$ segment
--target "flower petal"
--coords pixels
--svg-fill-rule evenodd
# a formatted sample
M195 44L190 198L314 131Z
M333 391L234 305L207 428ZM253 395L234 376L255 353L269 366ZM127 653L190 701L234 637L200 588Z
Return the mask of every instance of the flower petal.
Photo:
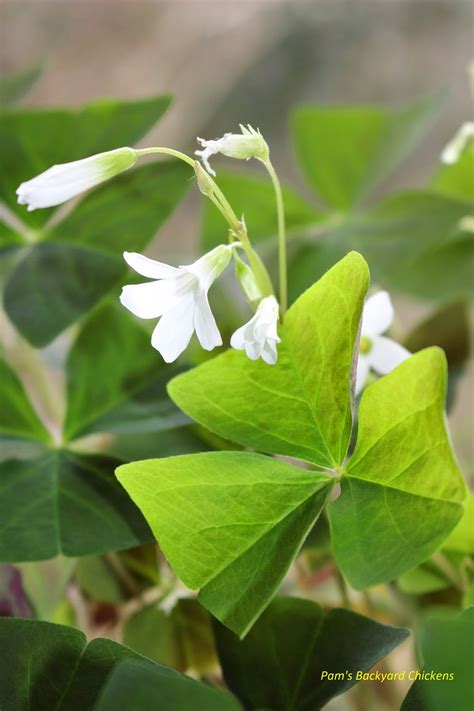
M359 354L357 366L356 382L355 395L357 396L363 389L368 377L370 368L370 361L366 354Z
M195 304L194 319L194 326L198 340L204 349L210 351L215 347L222 345L222 339L214 317L211 310L208 300L207 293L203 292L197 299Z
M194 331L194 317L195 303L193 293L188 293L180 299L176 305L162 316L152 335L152 346L160 352L165 362L170 363L176 360L181 353L185 350L188 345Z
M177 276L180 270L175 267L156 261L138 253L123 252L123 256L128 265L138 273L143 276L155 279L162 279Z
M123 287L120 297L120 302L136 316L143 319L156 318L160 316L176 304L175 285L173 280L165 280L161 281L156 281L135 285L127 285Z
M368 358L373 369L379 374L383 375L387 374L391 371L412 354L409 351L399 344L388 338L379 336L373 339L373 345Z
M276 343L271 340L266 340L263 345L261 352L261 356L265 363L272 365L276 364L277 360L277 352Z
M364 306L362 326L362 335L366 335L370 337L377 336L383 333L392 325L394 312L391 300L389 294L385 291L381 291L368 298Z

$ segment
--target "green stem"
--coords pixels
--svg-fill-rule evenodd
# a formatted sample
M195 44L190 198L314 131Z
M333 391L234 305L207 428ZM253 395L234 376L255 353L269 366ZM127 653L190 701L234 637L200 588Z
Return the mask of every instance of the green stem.
M275 193L277 210L278 232L279 254L279 287L280 309L281 317L283 317L286 311L288 298L287 293L287 268L286 245L285 222L283 196L279 179L273 166L269 159L263 162L272 181Z
M212 177L208 175L209 181L212 185L213 195L209 196L214 205L217 207L228 223L236 237L242 243L242 247L253 270L259 287L264 297L273 294L273 287L267 271L261 259L253 249L249 240L245 224L239 220L224 194ZM165 154L182 160L194 169L195 160L189 156L179 151L173 149L162 147L148 147L150 148L140 149L136 151L138 157L153 154Z
M177 158L185 162L193 168L194 168L194 161L191 157L179 151L172 149L164 147L150 147L143 149L137 149L136 152L137 156L140 157L145 155L156 154L162 154L169 155L173 157Z

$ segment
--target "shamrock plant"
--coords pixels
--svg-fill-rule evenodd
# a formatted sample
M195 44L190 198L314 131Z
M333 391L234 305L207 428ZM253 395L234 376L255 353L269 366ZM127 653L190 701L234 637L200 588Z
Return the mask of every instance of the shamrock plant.
M452 451L444 420L447 366L444 354L437 348L428 348L411 357L406 349L381 335L393 322L393 309L386 291L366 299L369 286L369 269L361 254L350 252L295 301L286 314L285 234L280 186L269 157L269 149L260 132L242 126L242 135L227 134L217 141L199 140L204 149L198 152L209 172L208 157L217 153L241 159L257 158L268 168L275 190L280 242L280 304L276 301L268 272L252 246L244 220L240 220L212 177L186 155L166 147L135 150L136 157L154 152L172 154L194 167L200 188L229 222L229 245L221 244L188 266L174 267L128 251L123 257L136 272L154 281L124 287L120 301L139 318L161 318L152 335L152 346L170 363L186 349L194 331L206 351L223 344L206 293L239 249L247 256L246 272L261 296L252 319L231 336L231 350L173 379L167 386L172 399L184 412L211 431L241 446L247 451L196 454L131 463L118 468L117 477L143 513L171 565L186 585L199 591L199 599L212 614L239 635L245 635L268 604L323 509L327 508L336 560L352 586L359 589L390 580L420 564L436 551L461 518L465 487ZM54 167L19 188L20 199L31 206L57 204L64 186L63 200L71 196L70 184L82 188L117 171L117 157L124 148L67 165ZM361 400L355 446L350 450L353 428L355 392L361 390L371 367L385 377L368 387Z
M461 268L457 282L443 272L439 262L464 263L472 235L469 221L471 198L463 167L473 133L465 126L442 153L441 167L425 190L395 195L368 206L372 189L410 148L434 111L437 98L392 112L374 109L298 109L293 120L296 150L305 174L325 205L314 206L279 181L264 134L249 125L215 140L200 139L194 155L163 146L132 147L162 112L167 102L157 99L123 107L123 121L114 129L118 106L97 104L70 114L50 114L51 126L65 125L70 138L57 147L47 130L19 172L11 150L3 200L16 219L0 223L0 243L10 261L4 293L5 311L22 336L34 346L43 347L78 320L64 357L64 401L61 408L48 407L48 383L39 413L10 357L0 359L2 390L6 406L0 414L0 436L20 451L0 462L1 561L19 564L62 556L79 558L74 576L86 590L95 589L97 565L109 581L100 598L118 605L120 635L129 647L101 639L88 643L80 632L51 624L52 614L37 620L0 620L0 640L14 639L16 666L11 669L10 654L0 652L0 707L8 709L11 697L41 708L150 708L159 695L174 709L259 709L311 711L349 688L410 634L346 609L333 609L285 592L319 537L346 606L358 592L393 580L401 591L422 582L425 590L455 588L467 607L472 579L465 484L454 455L445 414L446 395L467 356L456 339L465 328L465 310L458 302L443 308L409 338L398 338L390 289L431 298L433 279L414 279L422 262L447 298L464 294L467 281ZM145 256L146 245L182 196L191 176L204 201L201 249L195 260ZM214 673L217 657L229 692L202 684L160 664L162 656L142 643L143 631L179 628L186 654L177 654L171 666ZM205 628L211 663L188 664L190 629ZM220 171L219 156L260 164L264 178ZM44 116L25 117L18 127L17 153L27 150ZM0 117L0 135L15 136L10 112ZM87 127L98 123L111 140L95 143ZM56 679L44 690L36 681L47 667ZM21 609L10 601L13 574L9 567L5 595L10 609ZM143 445L145 435L153 436L152 455ZM166 560L157 566L155 539ZM62 661L63 647L73 662L72 670ZM79 200L57 214L56 208L74 198ZM157 162L141 162L145 156L165 156ZM84 686L88 672L96 681Z

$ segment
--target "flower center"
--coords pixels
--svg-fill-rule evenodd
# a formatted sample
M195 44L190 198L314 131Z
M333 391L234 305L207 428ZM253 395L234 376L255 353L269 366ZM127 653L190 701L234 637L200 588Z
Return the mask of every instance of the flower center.
M365 355L369 353L371 351L373 344L371 340L367 336L363 336L361 337L360 346L360 353Z

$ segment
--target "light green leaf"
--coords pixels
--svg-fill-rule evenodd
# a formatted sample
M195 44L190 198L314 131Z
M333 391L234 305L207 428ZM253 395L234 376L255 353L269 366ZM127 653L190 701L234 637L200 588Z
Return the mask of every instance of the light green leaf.
M1 403L0 412L0 435L31 440L37 440L47 443L51 442L51 436L44 426L33 408L29 399L26 394L20 381L15 373L5 361L0 358L0 399Z
M275 459L248 453L216 452L137 462L119 467L116 476L144 514L172 567L189 588L200 589L199 600L217 618L239 635L245 634L270 600L318 516L330 492L332 479L325 474L298 469Z
M356 672L368 670L408 637L409 630L386 626L348 610L334 609L326 613L312 601L289 597L276 597L243 641L216 622L214 627L218 654L227 686L241 699L247 709L270 709L274 711L313 711L321 708L332 698L346 691L356 684ZM327 674L335 675L330 679Z
M474 201L474 150L471 143L471 147L464 150L458 160L454 164L440 166L433 179L432 185L435 190L447 195L468 200Z
M95 639L88 643L84 633L74 628L33 620L0 618L0 708L4 711L84 711L91 709L123 709L129 711L147 711L152 708L157 711L199 711L203 709L215 711L237 711L240 707L231 695L195 681L171 669L162 666L109 639ZM125 687L115 706L109 706L105 701L112 689L116 690L123 683ZM142 683L146 671L146 687L155 695L151 705L142 704ZM127 661L134 664L121 667Z
M474 555L474 493L470 492L465 504L463 516L448 538L443 545L443 550L462 552L466 555Z
M297 109L293 117L292 126L297 155L302 168L312 187L332 207L338 210L346 210L365 198L377 184L386 178L409 153L425 131L439 107L441 97L437 96L397 109L387 109L371 107L305 107Z
M150 532L142 516L116 481L113 472L119 462L115 459L100 455L86 455L63 451L54 451L34 460L9 460L0 464L0 561L12 562L40 560L50 558L60 553L73 557L90 553L101 553L135 546L150 540Z
M94 432L140 432L174 428L187 423L188 418L176 408L166 393L166 383L177 369L164 365L150 344L150 335L123 308L105 304L94 311L84 324L70 350L67 361L67 409L64 429L66 438L70 439Z
M474 687L472 683L472 661L474 657L474 607L470 607L460 614L456 614L451 611L440 611L427 616L421 626L418 640L424 669L428 678L415 681L401 707L401 711L444 711L451 709L458 711L470 711L474 706Z
M444 354L437 348L430 348L413 356L364 391L360 407L357 446L341 481L342 495L328 506L334 550L338 562L352 586L359 589L394 578L424 561L441 545L462 515L462 503L465 497L465 486L456 463L445 427L444 404L446 388L446 362Z
M3 260L5 252L25 244L25 239L19 232L0 220L0 255Z
M349 386L353 352L363 303L369 280L367 265L359 254L351 253L335 266L297 300L285 316L284 328L280 328L282 341L278 349L278 363L274 366L252 361L242 352L230 351L172 380L169 385L169 392L174 401L189 415L211 430L228 439L260 451L292 456L324 466L338 466L346 455L352 424L351 404Z
M34 177L55 164L73 161L96 153L134 144L152 128L170 105L170 97L162 96L126 102L109 99L96 101L78 109L42 109L6 110L0 117L0 145L2 156L0 171L0 198L31 227L40 227L48 221L55 208L28 212L25 206L17 203L16 189L21 183Z
M45 346L94 305L105 293L117 285L124 272L123 260L109 254L80 246L51 243L42 243L31 248L10 274L5 289L4 299L5 309L10 319L23 336L33 345L38 348Z
M422 595L450 587L450 580L438 569L427 560L424 564L404 573L398 578L397 583L398 587L404 592L411 595Z
M66 589L76 565L76 559L60 556L46 561L38 561L16 564L16 568L20 570L25 591L34 609L34 618L46 621L54 622L65 600Z
M238 216L244 216L250 238L254 244L276 236L277 232L277 225L275 195L270 180L242 174L219 172L216 181ZM283 193L285 212L286 231L299 230L308 225L319 222L323 216L308 204L296 193L288 187L283 187ZM228 226L223 217L208 199L203 203L202 242L202 247L207 250L227 241Z

